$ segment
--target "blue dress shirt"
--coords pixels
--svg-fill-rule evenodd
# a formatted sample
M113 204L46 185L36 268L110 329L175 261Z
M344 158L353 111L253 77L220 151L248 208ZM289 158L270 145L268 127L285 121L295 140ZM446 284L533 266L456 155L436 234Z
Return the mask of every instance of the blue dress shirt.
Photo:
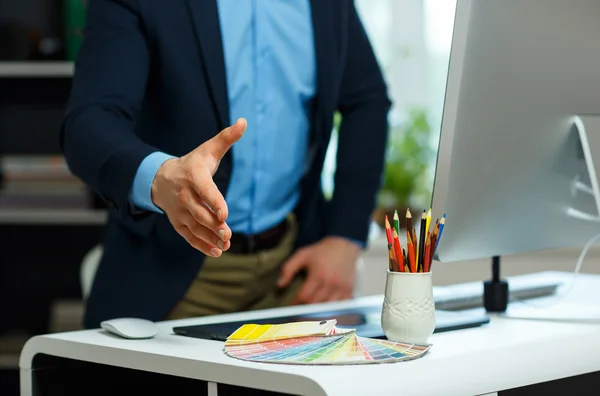
M233 170L226 200L229 211L228 224L234 233L255 234L271 228L282 221L295 207L299 198L299 183L305 167L310 124L309 103L316 92L316 65L310 4L308 0L218 0L218 5L225 62L231 123L243 116L247 121L247 129L242 139L233 146ZM143 160L135 177L130 196L131 203L140 208L161 212L151 201L151 184L158 169L171 155L156 151Z

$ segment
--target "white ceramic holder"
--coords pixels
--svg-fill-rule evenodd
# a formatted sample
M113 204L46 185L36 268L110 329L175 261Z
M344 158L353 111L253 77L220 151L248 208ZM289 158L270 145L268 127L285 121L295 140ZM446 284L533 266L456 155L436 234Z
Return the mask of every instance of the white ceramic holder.
M386 336L390 341L419 344L427 344L435 329L435 308L433 296L432 272L420 273L392 272L388 270L387 275L381 319L382 328Z

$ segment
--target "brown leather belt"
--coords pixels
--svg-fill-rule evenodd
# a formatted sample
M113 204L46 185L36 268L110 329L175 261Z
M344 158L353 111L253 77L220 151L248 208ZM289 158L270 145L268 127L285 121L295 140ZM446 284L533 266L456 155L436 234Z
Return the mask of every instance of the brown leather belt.
M246 235L233 233L230 240L231 246L228 252L235 254L251 254L266 250L272 249L278 246L285 235L289 227L288 219L286 219L277 225L267 230L255 235Z

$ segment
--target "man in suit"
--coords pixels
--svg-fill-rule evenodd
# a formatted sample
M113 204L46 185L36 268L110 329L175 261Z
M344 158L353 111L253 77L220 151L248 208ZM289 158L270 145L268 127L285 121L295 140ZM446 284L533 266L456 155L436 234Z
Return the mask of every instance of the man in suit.
M85 325L94 328L101 320L126 316L160 320L296 304L338 300L351 297L355 276L355 261L365 244L383 167L389 105L385 83L352 0L90 0L84 42L77 61L72 91L62 131L61 144L71 170L110 204L102 259L87 303ZM320 177L336 110L342 114L333 197L327 201L320 190Z

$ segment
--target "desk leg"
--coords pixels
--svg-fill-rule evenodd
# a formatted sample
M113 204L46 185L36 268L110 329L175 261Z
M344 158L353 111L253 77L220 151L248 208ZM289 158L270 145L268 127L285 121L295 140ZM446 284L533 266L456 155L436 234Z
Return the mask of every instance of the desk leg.
M32 374L31 370L20 368L20 395L23 396L33 396L32 381Z
M218 396L218 384L214 382L209 382L207 383L208 391L207 395L210 396Z

